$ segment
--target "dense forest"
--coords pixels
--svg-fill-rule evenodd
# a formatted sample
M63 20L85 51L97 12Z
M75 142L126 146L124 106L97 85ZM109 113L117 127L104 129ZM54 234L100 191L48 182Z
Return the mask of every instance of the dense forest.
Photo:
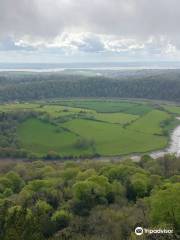
M180 101L180 70L164 70L159 71L157 70L147 71L143 71L135 72L133 75L131 71L126 73L118 72L101 72L101 76L88 76L75 74L55 73L24 73L22 72L0 73L0 102L15 101L23 101L44 99L53 98L89 97L130 98L141 98L174 101Z
M93 240L112 240L160 239L164 240L169 239L173 240L178 239L180 227L180 209L179 205L180 199L180 159L173 156L168 155L156 160L144 155L140 162L135 163L130 160L118 162L85 161L81 162L45 162L41 161L29 162L22 162L0 161L0 240L7 240ZM142 238L135 235L134 230L138 226L150 229L170 229L174 231L173 234L144 234Z

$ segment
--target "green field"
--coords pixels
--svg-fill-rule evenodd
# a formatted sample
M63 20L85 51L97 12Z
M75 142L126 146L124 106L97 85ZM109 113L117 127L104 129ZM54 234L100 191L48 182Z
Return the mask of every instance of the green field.
M106 100L84 100L74 101L70 100L68 101L63 101L59 103L65 106L68 106L75 107L87 109L92 109L98 112L103 113L126 112L125 113L142 115L146 113L151 110L152 110L152 107L146 104L141 103L124 101Z
M92 153L91 149L84 150L84 149L79 150L74 147L76 141L78 137L75 133L66 130L60 127L47 123L45 123L37 119L28 119L28 120L21 124L21 125L18 130L18 133L20 138L22 142L23 147L28 150L39 154L40 155L46 154L46 153L50 151L54 151L62 155L63 156L67 155L68 153L78 155L86 153Z
M162 111L156 110L152 110L152 111L143 116L129 126L129 128L127 128L136 131L138 131L143 133L154 134L162 134L162 129L160 125L160 123L161 123L166 120L169 119L170 115L167 113Z
M113 156L136 153L143 153L167 147L168 140L168 136L164 134L164 123L169 122L172 118L174 113L178 113L179 108L173 105L156 105L149 102L132 102L125 100L92 100L60 100L48 103L44 102L4 104L0 106L0 112L14 112L18 111L25 112L31 111L39 113L37 117L25 119L17 128L17 136L19 140L21 148L33 153L41 157L52 151L63 157L67 156L71 156L75 157L92 155L97 154L103 156Z
M180 106L170 105L163 105L163 108L169 112L171 113L178 114L180 115Z
M93 113L92 116L94 116L94 119L105 122L115 123L124 124L129 123L137 119L140 116L136 115L123 113Z
M76 119L71 121L64 124L63 126L67 128L85 138L93 139L97 147L97 152L102 155L118 155L131 153L138 152L144 152L152 150L158 146L159 148L163 147L166 143L166 138L149 134L139 132L130 130L129 129L125 129L121 126L113 124L108 123L104 123L88 120Z

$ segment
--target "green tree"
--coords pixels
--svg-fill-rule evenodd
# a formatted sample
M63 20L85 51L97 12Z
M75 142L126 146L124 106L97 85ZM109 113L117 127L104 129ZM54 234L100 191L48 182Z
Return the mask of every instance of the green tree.
M31 210L28 209L23 207L17 206L15 206L10 208L6 217L6 222L4 228L3 240L44 240L44 238L41 233L40 230L39 222L37 220L36 216L32 214Z
M144 174L140 173L136 173L131 177L129 182L127 184L127 195L128 199L132 200L136 200L137 198L144 197L149 194L151 184L150 179L150 177Z
M17 193L18 192L22 189L25 184L23 179L15 172L11 171L12 172L8 172L6 175L6 177L10 180L11 184L11 189L12 187L13 192Z
M151 197L151 202L150 200L151 208L151 217L154 224L168 224L173 225L173 226L176 230L180 229L180 183L174 183L176 184L171 184L169 185L164 189L159 190L154 193Z
M56 231L68 227L69 224L71 219L71 215L69 214L70 213L64 210L58 210L52 215L51 220L55 225L55 227Z

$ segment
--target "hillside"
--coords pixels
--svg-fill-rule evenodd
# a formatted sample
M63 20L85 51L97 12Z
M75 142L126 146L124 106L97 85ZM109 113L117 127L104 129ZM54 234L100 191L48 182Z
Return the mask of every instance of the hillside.
M95 72L90 76L83 74L72 73L71 71L67 73L63 72L61 73L26 73L20 72L18 73L14 72L0 73L0 102L13 101L23 101L58 98L71 98L75 97L88 98L106 97L111 98L141 98L162 100L175 101L180 101L180 70L143 70L134 72L130 71L125 73L120 71L115 72L111 71L101 71L100 73L101 77L96 75L100 72Z

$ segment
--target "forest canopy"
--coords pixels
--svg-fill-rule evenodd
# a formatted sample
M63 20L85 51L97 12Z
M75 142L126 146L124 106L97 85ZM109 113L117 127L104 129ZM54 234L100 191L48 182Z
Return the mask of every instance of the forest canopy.
M142 71L122 73L118 72L101 73L101 76L96 75L92 76L79 75L71 72L67 74L63 73L40 73L6 72L0 74L0 102L15 101L22 101L57 98L88 97L130 98L141 98L174 101L180 101L180 70L156 70L148 71L142 70Z
M59 239L66 240L111 240L120 240L140 239L134 234L134 229L138 226L153 229L170 229L175 232L172 234L162 234L160 238L155 234L151 235L146 239L178 239L180 224L180 210L179 206L180 198L180 180L179 176L180 168L180 159L173 156L168 155L162 158L155 160L146 155L142 157L140 162L135 163L130 160L119 162L84 161L79 163L77 162L45 162L41 161L29 162L22 162L0 161L0 239L5 240L55 240Z

